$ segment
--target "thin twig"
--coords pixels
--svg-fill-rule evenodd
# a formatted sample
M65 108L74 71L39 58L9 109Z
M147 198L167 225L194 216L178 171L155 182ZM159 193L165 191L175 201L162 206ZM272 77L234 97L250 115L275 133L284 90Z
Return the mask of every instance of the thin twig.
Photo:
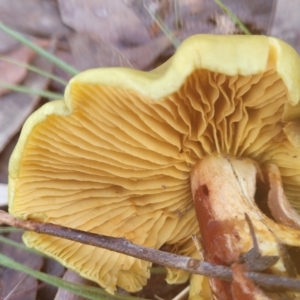
M0 222L12 226L26 230L58 237L93 246L103 248L161 265L166 267L175 268L189 272L206 276L213 277L228 281L232 281L232 272L230 268L224 266L216 265L203 261L154 249L134 244L123 238L118 238L87 232L49 223L45 223L29 220L20 220L13 217L4 211L0 211ZM269 290L286 290L300 292L300 280L291 278L272 275L268 275L254 272L245 272L246 276L262 287Z

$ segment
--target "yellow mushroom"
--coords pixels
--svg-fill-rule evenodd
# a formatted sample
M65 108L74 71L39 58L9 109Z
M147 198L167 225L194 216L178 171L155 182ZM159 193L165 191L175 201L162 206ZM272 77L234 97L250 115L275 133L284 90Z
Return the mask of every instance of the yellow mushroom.
M274 38L262 36L226 36L196 35L184 41L173 57L160 67L150 72L145 72L123 68L99 69L88 70L74 77L67 86L64 99L46 104L32 115L24 125L20 139L11 157L9 169L9 212L16 217L51 222L87 231L125 238L137 244L158 248L165 244L169 244L173 252L191 256L198 256L190 235L199 233L193 201L201 180L211 180L214 189L225 189L232 184L232 191L247 191L243 199L248 201L246 206L240 202L235 205L239 210L238 218L243 219L242 229L247 235L238 254L244 254L253 247L248 224L245 220L245 211L253 222L254 230L263 232L259 238L259 246L267 253L280 256L277 250L277 241L296 246L300 245L299 232L279 224L265 217L255 204L256 179L261 173L272 174L271 167L277 168L281 175L285 195L295 209L300 212L300 159L299 136L296 129L300 111L300 63L298 55L290 46ZM25 233L24 240L27 245L42 251L83 276L97 282L111 293L119 286L129 291L137 291L145 284L149 275L150 263L106 250L36 233ZM168 270L168 282L184 282L189 277L184 271ZM231 192L225 193L226 197L216 205L220 208L234 204L234 199L225 199ZM220 182L216 183L211 174L220 168ZM277 271L285 272L283 261L279 259L276 263ZM271 251L261 237L265 234L271 241ZM229 219L233 209L227 208Z

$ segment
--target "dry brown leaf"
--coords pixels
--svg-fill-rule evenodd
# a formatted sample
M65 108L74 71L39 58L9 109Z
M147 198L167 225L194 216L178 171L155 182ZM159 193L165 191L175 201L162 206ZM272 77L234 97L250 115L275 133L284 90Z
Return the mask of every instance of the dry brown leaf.
M70 46L62 48L58 45L58 49L55 52L55 56L60 59L62 60L71 66L75 66L76 64L75 58L73 54L71 53ZM69 73L66 72L60 68L58 66L54 65L53 70L53 74L58 77L62 79L66 82L68 82L73 76ZM63 85L59 82L53 80L50 84L50 89L62 94L64 93L65 86Z
M13 92L8 94L1 97L0 104L0 153L15 134L19 131L25 120L35 108L39 101L40 97L36 95L32 95ZM23 85L30 88L41 90L45 88L49 84L49 79L33 72L29 72L27 76L23 82ZM52 64L48 60L41 57L37 57L33 62L32 65L41 69L45 71L51 72L52 68Z
M50 258L44 257L44 262L42 271L47 274L49 274L58 277L62 277L65 271L65 268L58 262ZM46 300L53 300L58 290L58 288L54 286L49 284L43 283L42 287L38 290L38 292L37 299Z
M217 28L217 24L215 22L211 22L212 17L214 17L216 13L227 16L214 1L206 0L199 1L189 0L180 0L180 11L183 21L183 27L179 36L181 40L191 35L199 33L216 33L225 32L227 28ZM271 13L274 0L256 0L252 1L242 0L238 1L234 0L223 0L223 2L230 10L234 12L247 27L256 34L259 33L266 33L272 16Z
M7 268L3 268L0 274L0 296L2 299L10 294L10 299L36 300L36 296L38 285L38 283L36 279L24 273L13 270ZM0 243L0 252L4 255L6 255L14 260L35 270L40 270L42 266L43 262L43 258L34 254L28 252L6 244ZM21 242L22 232L13 232L8 235L8 238L17 242Z
M97 36L89 34L76 33L71 35L70 35L68 39L71 47L71 51L74 57L74 62L76 68L82 71L87 69L99 67L114 67L118 66L127 67L133 67L128 58L113 46L107 43Z
M283 0L276 0L276 7L274 4L274 16L273 21L268 31L268 34L282 39L293 46L300 54L300 41L299 22L299 18L300 8L298 0L291 0L287 1Z
M0 30L0 42L1 40L0 47L0 55L2 55L8 52L12 49L17 46L18 42L17 40L16 40L12 37L4 32L5 31Z
M64 35L70 32L70 29L62 23L57 7L56 1L50 0L36 1L38 0L26 0L26 3L22 0L6 1L8 0L0 0L0 20L5 24L18 31L29 34L34 35L45 37L50 37L54 35L59 36Z
M169 1L169 7L166 6L164 0L147 0L143 1L137 0L126 0L127 5L134 11L137 17L140 18L142 24L151 31L151 29L156 30L152 19L143 5L150 5L151 11L158 14L163 21L164 25L174 34L177 31L180 41L191 35L201 33L220 33L224 34L228 32L232 34L236 32L238 28L233 23L234 30L228 30L228 24L223 29L223 20L220 27L220 22L211 22L212 17L217 14L222 15L222 19L227 18L226 23L232 23L227 14L222 11L215 1L205 0L177 0L177 10L175 10L175 1ZM225 5L231 10L255 33L266 33L271 17L272 7L275 0L256 0L252 1L242 0L238 1L234 0L224 0ZM160 35L164 34L160 30Z
M10 156L18 140L18 135L15 135L6 146L4 150L0 153L0 182L6 184L8 181L8 165ZM1 108L1 103L0 106Z
M251 24L251 26L259 28L265 32L267 31L271 18L272 10L275 0L254 0L250 1L246 0L238 0L240 1L232 0L223 0L222 2L235 14L240 18L242 22ZM205 0L208 1L210 0Z
M8 189L7 184L4 184L0 183L0 206L6 206L8 202L7 203L8 199Z
M130 48L123 49L122 51L134 66L134 67L138 69L145 70L153 68L154 63L157 58L161 55L165 53L168 48L175 50L172 45L171 41L169 40L167 36L163 35L154 39L143 45Z
M59 7L63 22L78 32L93 34L98 36L105 41L115 46L128 45L134 45L146 43L150 38L148 32L139 19L130 8L125 5L123 1L117 0L108 1L106 0L92 0L88 1L74 0L70 0L66 1L62 0L58 0Z
M74 272L70 270L67 270L64 275L63 278L65 280L75 283L86 285L90 285L94 286L96 285L92 282L88 280L81 277L81 276ZM86 298L74 294L69 291L60 288L58 291L54 300L85 300Z
M166 17L169 11L169 2L167 1L160 1L165 3L160 3L160 5L156 7L155 5L153 9L151 9L151 4L150 7L150 11L153 10L153 15L158 16L164 23L164 20ZM157 22L155 21L154 20L148 30L151 36L155 37L156 36L160 33L162 32L161 28Z
M150 68L154 63L156 59L168 49L172 47L171 41L164 35L151 40L147 43L143 45L128 48L124 48L119 50L113 46L107 43L95 35L85 34L79 34L77 33L70 36L68 40L69 40L73 57L74 66L80 70L85 70L90 68L105 67L113 67L117 66L128 67L143 70Z
M28 70L24 67L14 63L4 60L0 60L0 82L11 84L17 84L24 80L27 74ZM29 64L36 55L36 52L29 48L25 46L21 45L20 47L8 54L4 56L4 59L10 59L21 63L22 64ZM0 85L0 96L1 96L11 91L9 89L3 88ZM36 43L40 46L46 46L49 44L47 40L38 42Z

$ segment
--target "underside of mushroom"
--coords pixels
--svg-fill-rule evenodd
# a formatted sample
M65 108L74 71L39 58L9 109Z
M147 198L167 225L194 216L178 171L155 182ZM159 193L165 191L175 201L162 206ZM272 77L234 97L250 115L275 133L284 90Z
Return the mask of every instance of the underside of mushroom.
M241 282L245 282L257 297L265 293L240 276L246 270L255 270L288 276L295 275L295 270L288 261L284 245L300 247L299 219L300 203L300 146L297 119L300 115L298 102L299 57L274 39L263 37L233 37L197 36L184 43L172 59L158 69L148 73L123 69L90 70L72 79L67 88L65 100L48 103L30 117L25 125L19 142L10 160L10 213L17 217L51 222L91 232L125 238L137 244L158 248L167 245L172 252L195 257L199 256L191 238L192 234L199 234L198 217L204 258L210 261L234 267L235 280L232 286L216 280L210 280L213 293L218 294L219 288L224 289L225 297L233 293L240 295ZM85 277L97 282L112 293L119 286L129 291L139 291L149 278L150 263L110 251L35 233L26 233L24 239L27 245L44 252ZM177 283L186 281L190 275L182 271L168 270L167 282ZM294 58L287 71L282 62Z

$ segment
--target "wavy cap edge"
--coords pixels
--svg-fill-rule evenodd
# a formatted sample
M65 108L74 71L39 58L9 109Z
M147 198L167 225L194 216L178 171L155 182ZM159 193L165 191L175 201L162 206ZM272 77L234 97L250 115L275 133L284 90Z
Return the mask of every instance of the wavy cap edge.
M152 71L148 72L125 68L111 68L93 69L85 71L77 75L71 80L66 89L65 98L69 106L71 106L71 94L72 84L75 82L106 85L133 90L152 99L157 100L171 94L179 89L189 75L196 69L204 69L225 74L230 76L239 74L244 76L261 73L267 68L270 61L270 56L276 59L271 62L286 85L290 95L290 104L293 106L299 102L300 94L300 60L298 54L291 46L280 40L272 37L262 36L249 36L233 35L229 36L209 35L195 35L185 40L170 59L162 65Z
M19 139L11 155L8 168L9 172L8 185L8 200L9 212L13 215L12 211L13 203L15 196L15 181L18 179L20 170L20 163L27 143L30 135L33 129L39 124L46 120L49 115L57 115L66 116L72 113L64 100L56 100L46 104L31 114L25 122L21 131Z

